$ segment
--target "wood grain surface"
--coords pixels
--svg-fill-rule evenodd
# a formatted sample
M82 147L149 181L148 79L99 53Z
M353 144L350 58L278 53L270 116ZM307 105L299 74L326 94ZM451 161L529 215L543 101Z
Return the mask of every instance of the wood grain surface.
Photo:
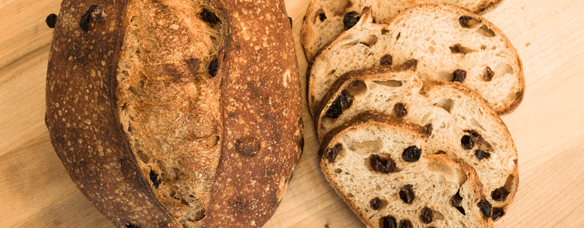
M518 51L523 61L527 88L524 101L515 112L502 117L513 137L519 154L519 191L507 215L495 223L495 227L584 227L584 0L505 0L500 6L484 16L504 31ZM49 49L53 31L45 23L46 16L59 10L60 0L0 0L0 227L114 227L76 188L52 148L44 122L45 104L45 81ZM265 227L360 227L364 226L329 186L317 166L316 155L318 144L315 138L313 123L303 102L303 112L306 144L304 154L297 166L282 203ZM307 65L299 40L301 25L309 0L287 0L286 5L293 22L300 74L304 77Z

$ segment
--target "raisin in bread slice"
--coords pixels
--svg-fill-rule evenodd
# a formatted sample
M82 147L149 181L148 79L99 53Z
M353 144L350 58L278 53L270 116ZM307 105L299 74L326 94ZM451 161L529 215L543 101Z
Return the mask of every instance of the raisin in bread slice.
M423 77L440 81L457 81L484 97L498 113L508 113L517 107L522 100L525 88L521 61L516 51L502 32L484 18L471 12L454 6L444 5L420 5L407 10L392 19L386 24L373 24L370 10L366 12L355 27L343 33L315 59L308 74L309 86L308 91L309 107L314 110L335 80L346 72L381 65L401 64L410 59L418 59L418 73Z
M476 13L483 13L488 11L498 5L503 0L416 0L418 1L402 0L381 1L377 0L354 0L350 1L346 0L312 0L309 6L303 23L302 34L302 40L307 59L312 60L317 53L343 31L350 28L354 25L354 21L358 20L359 14L364 7L370 7L373 11L372 15L376 22L381 22L395 16L405 9L416 5L441 3L458 6L467 9Z
M370 227L406 227L492 227L492 219L485 215L483 211L491 212L485 205L485 194L474 170L463 162L449 159L446 155L431 155L425 147L427 135L423 128L382 113L368 112L356 117L345 125L331 131L324 140L319 151L321 169L330 184L365 224Z
M490 108L487 102L475 93L457 83L423 80L415 75L415 59L408 62L410 67L386 67L382 66L348 73L335 82L333 89L325 98L328 103L319 110L323 110L317 120L317 131L321 138L333 129L345 123L361 113L372 110L395 116L425 128L429 136L427 140L427 151L431 153L444 153L451 157L460 158L476 170L487 194L487 200L494 207L493 220L501 217L512 200L517 190L518 182L517 153L510 134L505 125L494 110ZM349 100L351 104L340 109L337 104Z

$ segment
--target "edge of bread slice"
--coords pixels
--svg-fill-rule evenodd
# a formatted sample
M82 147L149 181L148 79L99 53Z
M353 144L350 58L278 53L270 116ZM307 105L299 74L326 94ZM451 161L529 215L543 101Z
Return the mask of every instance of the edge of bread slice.
M372 110L401 118L419 126L423 126L429 135L427 150L433 153L444 153L451 157L460 158L476 170L485 188L488 200L495 210L492 216L495 220L504 215L507 208L512 201L517 190L518 184L517 152L509 131L495 111L489 107L488 103L475 93L457 83L441 82L420 79L415 73L415 59L407 67L378 67L351 72L341 77L335 84L333 89L326 97L326 105L320 107L320 114L316 119L317 133L320 138L364 112ZM338 103L350 104L339 109Z
M308 60L312 60L319 50L323 48L342 32L345 30L343 20L346 14L350 12L361 12L364 7L370 7L373 11L373 17L376 21L381 22L395 16L404 10L415 5L439 3L455 5L480 14L487 12L499 5L502 0L472 0L468 1L444 0L422 0L414 1L396 0L390 1L368 0L355 0L351 1L345 0L312 0L307 10L303 24L301 37L303 46Z
M307 76L308 84L308 103L313 115L318 115L315 109L336 79L347 72L381 65L399 65L410 59L418 60L418 73L421 77L439 81L456 81L476 92L486 99L499 114L508 113L515 109L522 101L525 89L522 64L516 51L508 39L499 29L482 17L464 9L447 5L420 5L409 9L392 18L387 24L374 24L370 11L366 10L358 23L351 29L343 33L317 56L311 66Z
M319 151L320 167L328 182L365 224L369 227L405 227L492 227L492 219L484 215L482 211L485 195L482 185L473 169L461 160L449 158L445 155L434 155L427 152L425 140L428 136L424 128L385 114L370 111L362 113L347 123L331 131L324 139ZM412 148L417 149L417 155L412 155Z

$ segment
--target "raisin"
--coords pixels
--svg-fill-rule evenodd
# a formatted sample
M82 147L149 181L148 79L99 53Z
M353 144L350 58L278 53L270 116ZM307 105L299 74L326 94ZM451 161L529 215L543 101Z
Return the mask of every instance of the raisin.
M413 190L413 186L409 184L408 185L404 185L400 190L399 195L402 201L407 204L411 204L415 198L415 194Z
M474 147L474 143L472 138L470 136L466 135L464 135L461 139L461 144L463 149L468 150L472 149Z
M149 174L149 177L152 182L153 186L157 189L161 183L162 180L160 179L158 174L152 170L151 170Z
M494 76L494 73L491 68L487 66L484 73L483 78L484 81L491 81L493 76Z
M433 130L432 124L428 124L424 127L426 132L428 135L431 135Z
M422 222L426 224L431 223L433 220L433 212L430 208L426 207L424 207L421 211L420 217L419 217Z
M141 228L139 226L135 225L130 222L126 222L125 226L127 227L125 228Z
M418 147L414 146L409 146L411 147L406 148L402 154L402 158L407 162L414 162L418 161L421 155L421 151Z
M503 208L493 208L492 216L491 216L493 220L497 220L496 219L503 216L504 215L504 211Z
M463 83L466 77L466 71L459 69L458 69L453 72L453 77L452 82L458 82Z
M346 13L343 19L343 21L345 30L347 30L351 28L355 25L356 25L360 18L360 16L356 11L353 11Z
M397 117L401 118L407 115L407 111L404 104L402 103L396 103L394 106L394 113L396 116Z
M334 162L338 154L342 148L342 144L336 144L335 146L327 151L325 155L329 162L332 163Z
M209 64L208 68L208 72L212 78L216 76L218 69L218 61L216 55L211 61Z
M202 20L209 24L212 27L218 23L219 22L220 22L219 18L211 11L205 8L203 8L203 11L199 14Z
M484 151L479 149L478 148L475 152L475 155L479 161L480 160L485 159L490 157L490 153Z
M326 15L324 14L326 13L320 13L319 15L319 19L321 22L327 19Z
M413 69L415 70L417 67L418 61L415 59L412 59L408 60L401 65L402 70L406 70Z
M463 48L461 44L458 43L454 45L450 47L449 47L452 53L463 53Z
M492 199L496 201L505 201L508 195L509 195L509 191L507 191L504 187L500 187L500 188L495 189L491 194Z
M49 28L54 28L57 20L57 15L55 14L51 14L47 16L46 20L46 24L47 24Z
M465 28L469 28L481 22L482 21L473 18L469 16L462 16L459 18L459 22L461 26Z
M343 111L351 107L353 101L353 97L349 94L347 90L343 90L341 93L341 96L337 97L333 102L329 108L326 113L326 116L332 118L337 118L341 115Z
M288 17L291 29L293 26L293 21L291 17Z
M381 218L382 222L381 220L382 226L380 227L385 228L397 228L397 223L396 219L392 216L386 216Z
M383 56L380 60L380 65L392 65L392 56L389 54L387 54Z
M450 200L450 205L454 207L464 215L465 215L465 211L463 207L461 206L461 202L463 198L460 195L459 190Z
M434 154L445 154L447 153L441 150L439 150L439 151Z
M377 155L372 155L370 158L370 163L373 170L380 173L387 174L393 172L396 168L396 164L393 159L389 158L387 159L380 157Z
M413 228L413 226L411 222L412 221L406 220L401 220L399 226L399 228Z
M464 132L470 133L469 134L475 144L476 143L478 145L482 145L484 142L484 140L481 135L477 132L473 130L465 130Z
M79 22L80 28L84 31L88 31L91 15L91 14L97 7L97 5L91 5L84 15L83 14Z
M491 212L492 206L488 201L484 200L483 200L477 204L481 211L486 217L490 217L491 216Z
M382 201L377 197L376 197L370 201L370 205L372 209L377 210L381 209L382 205Z

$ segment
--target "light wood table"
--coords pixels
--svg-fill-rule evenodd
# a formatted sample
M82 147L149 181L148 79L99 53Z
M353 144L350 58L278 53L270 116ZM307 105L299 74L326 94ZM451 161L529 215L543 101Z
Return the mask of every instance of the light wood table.
M524 101L514 113L502 117L513 137L519 154L519 191L506 216L496 223L495 227L584 227L584 0L505 0L499 7L485 16L504 31L518 51L523 61L527 88ZM49 13L58 13L60 0L0 0L0 227L114 227L76 188L52 148L44 122L45 104L45 81L49 49L53 30L48 28L44 21ZM316 156L317 146L311 120L303 103L306 146L304 154L297 166L287 192L279 208L265 227L364 227L352 213L327 183L317 165ZM309 0L288 0L286 6L294 24L295 40L303 83L307 65L299 41L301 25Z

